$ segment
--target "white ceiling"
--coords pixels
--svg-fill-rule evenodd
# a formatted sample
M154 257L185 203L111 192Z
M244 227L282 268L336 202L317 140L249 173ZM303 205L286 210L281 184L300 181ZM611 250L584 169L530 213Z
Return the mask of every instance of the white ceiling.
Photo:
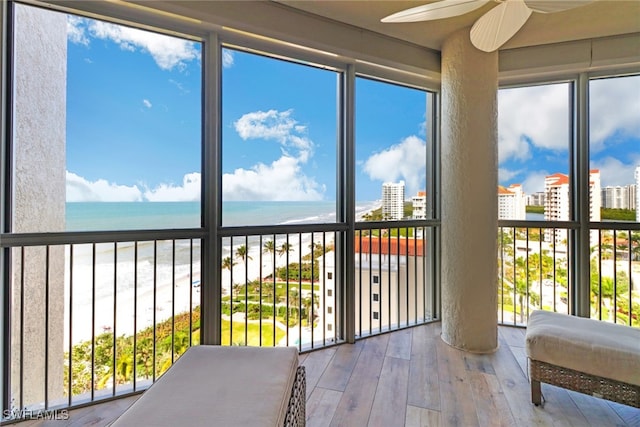
M435 0L387 1L355 0L345 1L276 0L281 4L308 13L369 30L433 49L440 50L443 42L449 35L459 29L472 26L476 19L498 4L493 2L475 11L459 17L427 22L393 24L381 23L380 19L390 14L407 8L429 3ZM549 14L533 13L522 29L508 42L502 47L505 49L633 33L640 33L640 0L595 0L593 3L567 11Z

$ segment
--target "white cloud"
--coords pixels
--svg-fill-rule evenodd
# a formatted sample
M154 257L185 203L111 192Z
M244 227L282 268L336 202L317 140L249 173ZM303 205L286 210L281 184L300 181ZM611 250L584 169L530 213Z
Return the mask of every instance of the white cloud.
M281 157L269 164L259 163L248 169L238 168L233 173L223 174L223 192L226 200L271 200L275 201L292 200L321 200L325 189L312 178L307 176L303 167L313 155L314 143L306 135L307 130L306 126L299 124L293 117L293 110L282 111L270 110L247 113L234 122L234 126L239 135L243 140L258 139L275 141L280 144L282 151Z
M511 170L504 168L499 168L498 171L498 180L499 182L503 182L508 181L522 173L522 170Z
M67 202L119 202L142 201L142 194L140 190L137 186L128 186L111 183L103 179L99 179L95 181L90 181L71 172L66 171L66 198Z
M229 68L233 66L234 62L234 57L233 52L227 49L222 49L222 64L224 68Z
M249 169L237 169L231 174L223 174L223 196L225 200L234 201L253 200L286 201L290 200L303 201L321 200L325 189L312 179L303 174L301 165L305 162L298 158L285 155L268 165L260 163Z
M182 185L178 186L170 184L161 184L153 189L147 189L144 193L145 199L151 202L166 201L199 201L201 197L201 173L194 172L184 175Z
M150 101L146 99L143 99L143 103L145 107L150 108L152 107L152 105Z
M149 53L161 69L170 70L176 67L180 69L184 68L188 62L199 58L199 53L194 42L165 35L100 21L91 20L84 18L70 17L67 22L67 34L71 42L89 45L90 41L88 35L95 38L114 41L122 50L133 51L139 50Z
M565 84L549 85L499 90L499 116L498 125L500 162L511 159L526 160L531 156L529 143L540 148L556 150L567 150L569 146L569 93Z
M590 83L590 137L591 149L595 151L604 148L604 140L615 136L640 138L640 76L595 80Z
M522 181L523 191L527 194L531 194L544 191L544 184L546 176L550 175L549 171L543 170L537 171L532 171L527 174L526 178Z
M262 111L258 111L245 114L233 124L239 135L243 140L252 139L256 139L275 140L286 146L293 146L297 148L306 150L312 148L313 144L310 140L305 137L306 127L299 124L292 116L294 110L290 109L282 112L276 110Z
M599 169L601 178L601 186L624 186L634 182L634 173L636 166L640 165L640 155L636 154L635 160L628 164L623 163L618 159L611 157L607 157L591 163L591 169Z
M83 24L84 19L82 18L71 15L67 15L67 36L69 40L73 43L88 46L90 42L86 35L85 28Z
M413 194L420 190L424 190L426 147L425 141L416 136L409 136L400 143L392 146L382 152L376 153L371 156L364 162L363 167L365 173L373 180L379 180L383 182L396 182L400 180L405 180L407 187L407 194Z

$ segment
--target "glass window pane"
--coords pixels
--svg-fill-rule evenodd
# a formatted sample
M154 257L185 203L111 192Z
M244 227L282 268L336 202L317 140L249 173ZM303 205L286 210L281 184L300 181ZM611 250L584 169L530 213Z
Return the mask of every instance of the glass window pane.
M224 57L233 58L223 69L222 154L223 226L262 225L311 222L324 223L336 221L336 156L337 126L336 93L338 73L249 53L224 49Z
M590 115L590 167L600 172L601 194L593 194L591 201L592 211L601 208L600 220L627 221L640 222L638 204L640 200L638 196L640 175L640 76L599 79L590 81L589 111Z
M570 116L570 84L563 83L528 87L509 88L499 90L498 99L499 118L498 127L499 187L498 186L499 219L566 221L570 220L569 152L571 139Z
M14 129L15 174L13 178L15 207L13 221L13 232L31 232L200 227L201 105L201 46L196 42L92 19L16 5L14 59L15 72Z
M359 220L380 220L427 219L427 197L426 164L427 160L426 141L432 126L432 119L426 115L430 94L424 91L363 78L356 78L355 134L356 144L356 202Z
M640 259L640 232L629 227L640 222L640 148L640 75L590 80L589 86L589 137L590 167L600 171L601 191L591 194L590 205L591 212L600 214L599 220L610 223L610 229L592 229L590 235L590 270L591 316L597 319L639 327L640 297L634 284L640 280L638 266Z

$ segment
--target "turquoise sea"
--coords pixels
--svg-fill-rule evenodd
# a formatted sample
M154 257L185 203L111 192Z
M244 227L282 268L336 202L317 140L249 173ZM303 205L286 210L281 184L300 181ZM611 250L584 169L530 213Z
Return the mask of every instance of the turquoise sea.
M66 204L66 231L123 230L173 228L197 228L201 226L200 202L72 202ZM336 219L335 201L296 202L235 201L223 203L223 226L265 225L305 223L333 223ZM357 213L363 213L379 206L380 202L358 202Z

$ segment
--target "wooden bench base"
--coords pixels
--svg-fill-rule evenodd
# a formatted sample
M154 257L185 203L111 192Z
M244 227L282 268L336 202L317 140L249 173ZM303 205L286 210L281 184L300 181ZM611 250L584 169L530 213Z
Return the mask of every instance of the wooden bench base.
M542 382L560 387L631 406L640 408L640 386L625 383L601 377L598 377L573 370L530 359L531 400L536 405L541 405L541 384Z

